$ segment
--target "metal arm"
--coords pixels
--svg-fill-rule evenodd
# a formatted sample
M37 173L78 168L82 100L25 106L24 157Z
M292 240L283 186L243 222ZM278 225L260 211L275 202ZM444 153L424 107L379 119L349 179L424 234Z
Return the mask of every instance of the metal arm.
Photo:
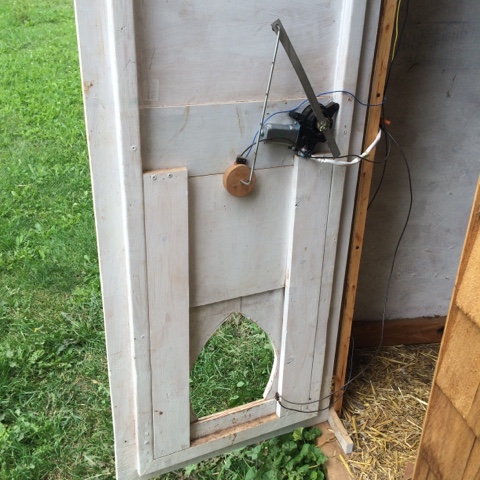
M282 24L279 18L276 21L272 23L272 28L277 34L293 67L301 83L307 98L307 99L311 106L318 122L318 129L324 135L333 157L337 157L341 155L333 135L332 131L329 127L329 123L323 114L315 94L304 69Z

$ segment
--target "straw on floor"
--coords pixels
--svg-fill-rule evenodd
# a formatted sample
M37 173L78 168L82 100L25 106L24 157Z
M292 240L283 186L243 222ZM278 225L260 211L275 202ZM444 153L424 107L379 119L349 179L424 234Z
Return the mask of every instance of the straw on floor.
M348 464L353 478L360 480L402 480L408 464L415 461L439 348L439 345L419 345L415 346L382 347L375 356L376 349L362 349L354 353L352 378L372 361L367 370L350 384L345 395L342 419L355 444L354 451L348 459Z

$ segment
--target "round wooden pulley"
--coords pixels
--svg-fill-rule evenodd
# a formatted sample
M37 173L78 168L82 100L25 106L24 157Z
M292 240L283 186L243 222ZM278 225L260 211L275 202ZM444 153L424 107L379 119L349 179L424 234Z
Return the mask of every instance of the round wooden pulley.
M247 165L241 164L234 164L227 169L223 177L223 183L226 190L232 195L240 197L248 195L253 189L255 185L256 179L255 172L253 175L251 183L248 186L241 181L248 182L250 175L250 169Z

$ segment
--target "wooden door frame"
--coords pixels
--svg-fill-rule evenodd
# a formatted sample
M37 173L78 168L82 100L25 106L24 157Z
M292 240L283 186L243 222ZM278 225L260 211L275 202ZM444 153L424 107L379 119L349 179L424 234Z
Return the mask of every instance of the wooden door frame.
M348 360L359 272L365 231L367 214L374 164L370 162L362 162L358 176L358 182L348 256L348 261L341 315L335 368L334 375L333 398L332 402L337 413L341 413ZM383 101L385 94L385 84L390 62L391 47L397 4L397 0L383 0L379 24L376 50L369 101L370 104L377 104ZM364 142L365 148L373 142L379 130L381 119L381 108L371 108L368 113ZM370 158L374 158L374 150Z

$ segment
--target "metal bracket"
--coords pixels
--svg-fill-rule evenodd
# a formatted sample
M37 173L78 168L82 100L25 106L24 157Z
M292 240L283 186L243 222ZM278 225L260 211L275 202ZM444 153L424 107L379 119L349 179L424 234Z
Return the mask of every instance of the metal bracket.
M279 18L271 24L273 31L278 35L284 49L302 85L308 101L310 104L318 122L318 129L324 135L333 157L340 157L340 152L328 123L328 121L323 114L315 94L304 69L284 28Z

